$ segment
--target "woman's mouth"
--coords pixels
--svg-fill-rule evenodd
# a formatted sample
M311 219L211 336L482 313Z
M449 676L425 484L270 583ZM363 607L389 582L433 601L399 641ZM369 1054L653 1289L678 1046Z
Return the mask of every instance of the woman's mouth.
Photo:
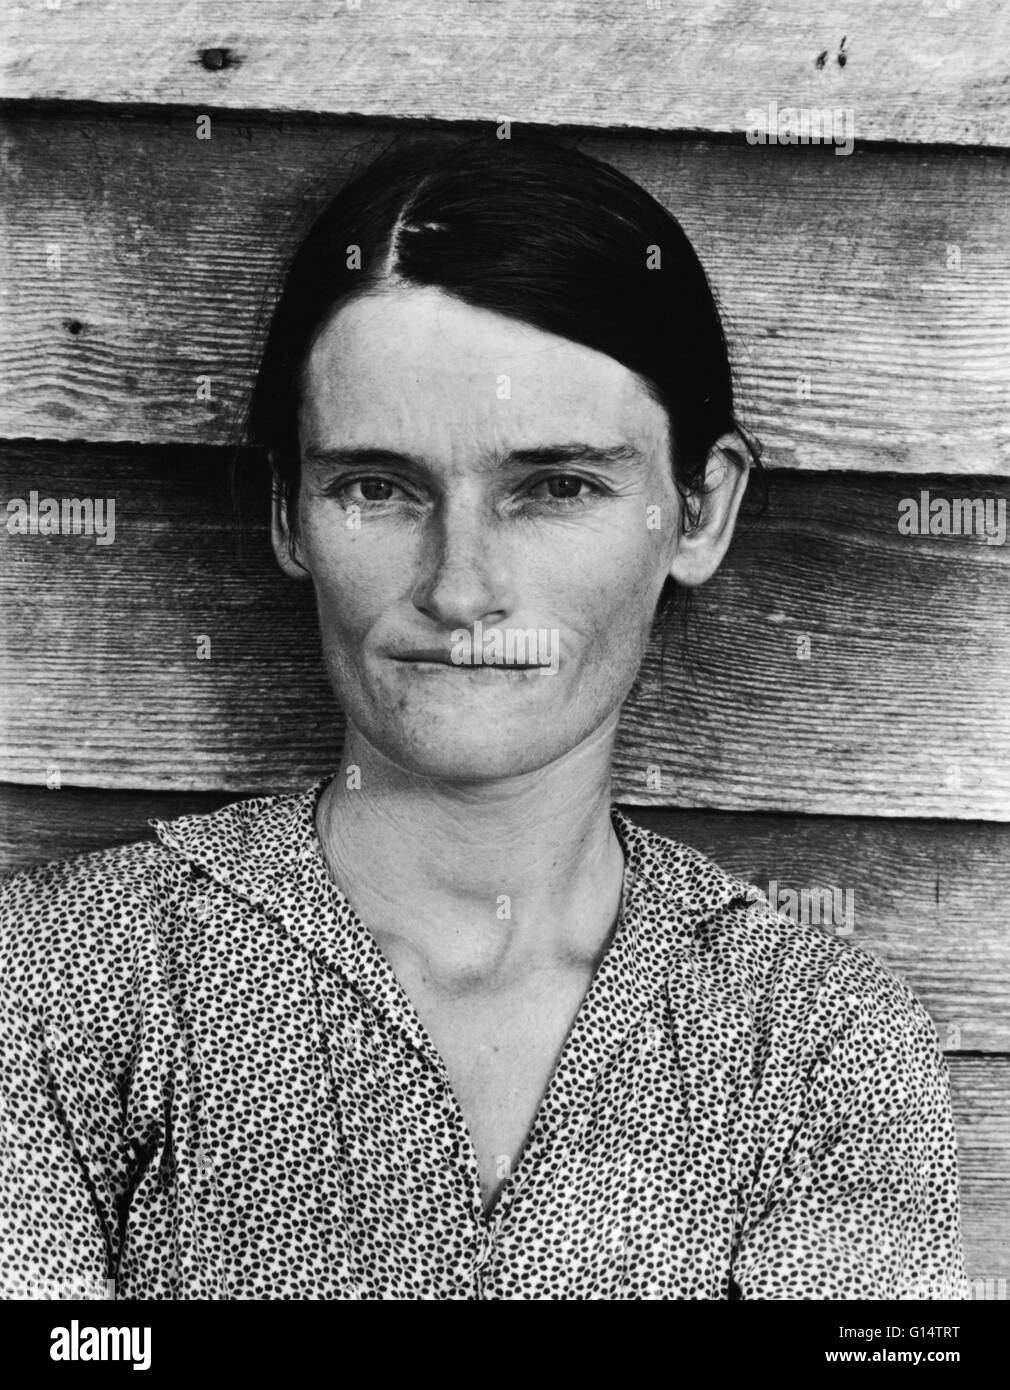
M539 664L529 664L485 661L478 663L470 663L454 662L442 657L420 657L412 656L394 658L400 663L414 669L419 673L470 673L519 674L526 672L537 672L545 668Z

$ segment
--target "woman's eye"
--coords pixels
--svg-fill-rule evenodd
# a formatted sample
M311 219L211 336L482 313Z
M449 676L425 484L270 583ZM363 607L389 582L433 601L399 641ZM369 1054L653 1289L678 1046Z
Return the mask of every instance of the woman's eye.
M581 501L590 493L598 490L585 478L575 475L554 475L535 484L531 490L531 495L541 500L558 501Z
M378 503L395 500L395 495L404 491L394 481L380 477L362 477L342 483L339 490L343 499L350 502L374 502Z
M344 504L381 504L389 502L412 501L411 496L402 485L391 479L380 476L363 476L342 481L329 488L330 495L338 496ZM605 490L579 475L559 474L543 478L531 485L526 494L527 498L550 504L584 504L591 497Z

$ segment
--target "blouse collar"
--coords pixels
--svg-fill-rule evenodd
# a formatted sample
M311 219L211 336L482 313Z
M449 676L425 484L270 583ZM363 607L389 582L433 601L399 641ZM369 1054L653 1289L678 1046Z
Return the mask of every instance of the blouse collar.
M259 797L228 805L213 813L150 821L159 840L213 880L281 922L290 936L302 947L360 982L362 974L371 976L373 989L386 972L376 959L380 949L327 869L314 818L321 793L336 774L328 773L301 793ZM613 804L610 816L625 855L625 876L621 910L612 945L630 949L629 964L643 986L659 984L676 957L693 953L701 928L734 901L753 900L753 890L694 849L640 827ZM326 905L326 911L306 911L306 902Z

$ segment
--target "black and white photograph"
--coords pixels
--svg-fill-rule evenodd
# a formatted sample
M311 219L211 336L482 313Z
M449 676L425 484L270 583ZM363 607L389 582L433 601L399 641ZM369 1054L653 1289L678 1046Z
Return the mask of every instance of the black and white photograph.
M0 886L0 1301L45 1304L37 1336L14 1308L2 1315L44 1377L62 1362L118 1362L155 1374L198 1311L163 1306L226 1301L601 1301L858 1303L813 1317L803 1362L958 1362L977 1303L1006 1301L1010 1261L1010 482L1010 9L965 0L829 3L674 0L332 0L328 3L37 0L8 8L0 57L2 416Z

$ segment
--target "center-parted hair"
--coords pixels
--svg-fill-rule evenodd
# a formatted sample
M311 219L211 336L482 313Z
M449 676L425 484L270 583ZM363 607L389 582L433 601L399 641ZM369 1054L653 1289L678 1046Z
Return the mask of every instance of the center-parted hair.
M732 373L722 323L705 271L681 225L655 198L619 170L578 150L541 139L500 140L484 136L455 143L431 138L385 153L342 187L318 217L291 260L273 316L246 418L243 445L270 465L294 526L300 471L298 420L304 366L317 335L341 306L392 281L439 289L474 307L497 312L608 355L638 375L651 396L665 408L670 422L673 479L688 508L698 498L709 448L724 432L738 431L754 465L760 465L758 448L735 419Z

